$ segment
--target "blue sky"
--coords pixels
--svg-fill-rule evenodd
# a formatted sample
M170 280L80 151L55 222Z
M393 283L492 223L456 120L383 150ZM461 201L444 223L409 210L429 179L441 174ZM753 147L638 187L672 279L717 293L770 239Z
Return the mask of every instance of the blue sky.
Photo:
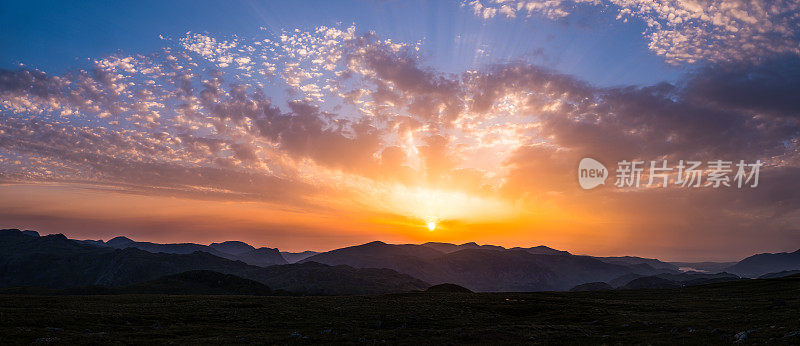
M673 81L690 66L674 67L647 49L647 40L641 36L643 25L635 20L625 23L614 19L617 13L591 8L579 8L568 18L553 20L536 15L515 20L482 19L474 15L468 7L454 1L309 1L305 2L287 1L143 1L129 2L83 1L78 4L60 1L33 1L19 2L3 1L0 7L0 41L4 41L4 49L0 57L0 68L15 69L21 61L28 67L55 73L86 67L88 59L119 52L127 54L150 54L165 45L158 35L175 38L183 36L187 31L206 33L214 37L261 37L263 30L308 29L322 25L355 25L359 33L373 31L380 36L401 42L423 42L424 64L443 72L456 73L489 64L520 60L551 68L599 86L613 86L635 84L652 84L662 81Z

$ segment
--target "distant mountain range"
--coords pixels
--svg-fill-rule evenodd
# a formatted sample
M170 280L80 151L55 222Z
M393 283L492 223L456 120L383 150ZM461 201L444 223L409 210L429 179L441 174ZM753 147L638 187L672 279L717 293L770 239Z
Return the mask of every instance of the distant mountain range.
M208 253L218 257L234 260L239 260L248 264L259 266L265 266L285 264L289 263L281 254L277 249L263 247L258 249L246 243L239 241L228 241L220 243L213 243L209 245L203 245L192 243L162 244L147 242L138 242L123 236L112 238L107 243L100 240L87 240L79 241L84 243L102 247L109 247L118 249L135 248L149 252L156 253L183 254L190 254L198 251Z
M756 277L776 272L796 270L800 269L800 250L789 253L764 253L751 256L742 260L730 267L725 270L727 271L736 274L748 277Z
M425 289L432 285L455 284L473 291L530 291L605 288L637 288L676 287L762 276L775 277L794 274L800 269L800 252L754 255L734 264L696 263L668 263L654 259L628 256L618 257L581 256L543 246L506 248L493 245L434 243L394 245L377 241L320 253L311 251L293 253L267 247L257 248L238 240L204 245L191 243L165 244L135 241L125 237L116 237L106 242L99 240L71 240L62 235L39 236L36 231L0 230L0 287L31 286L55 288L69 288L95 286L114 287L135 287L146 292L142 285L148 282L153 291L182 291L179 287L196 285L196 292L230 291L283 292L294 294L365 294L402 292ZM214 280L229 283L223 287L214 286ZM705 272L687 271L680 268L695 268ZM224 275L232 275L246 281L238 281ZM208 271L223 275L218 278Z
M475 291L519 291L564 290L585 282L610 280L629 273L655 274L662 271L649 267L644 268L622 264L607 263L601 260L586 256L574 256L551 249L542 254L541 249L524 249L520 248L506 249L496 246L475 246L470 244L458 245L435 243L428 243L420 245L394 245L376 241L371 243L334 250L309 257L300 262L316 262L331 265L345 265L361 268L387 268L416 277L431 284L454 283Z
M314 251L292 252L287 252L281 251L280 253L283 257L288 263L295 263L312 256L318 254L319 252Z
M189 271L204 270L233 275L261 283L273 290L282 290L298 294L368 294L402 292L425 289L431 285L410 276L386 269L366 269L343 266L329 266L317 263L290 264L261 267L219 257L207 252L197 251L187 254L167 253L163 252L153 253L134 247L119 249L109 246L98 246L68 239L62 235L50 235L41 237L23 233L17 230L0 230L0 287L28 286L33 287L63 288L93 286L127 286Z

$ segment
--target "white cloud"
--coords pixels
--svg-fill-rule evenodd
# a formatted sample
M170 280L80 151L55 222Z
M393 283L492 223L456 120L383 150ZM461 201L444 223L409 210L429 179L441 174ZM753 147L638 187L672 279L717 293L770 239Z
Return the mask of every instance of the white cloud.
M483 18L492 18L495 14L487 15L488 10L498 11L507 18L513 18L519 15L530 16L536 14L552 19L567 17L576 5L587 4L604 7L618 12L617 19L627 22L630 17L646 23L644 34L649 40L648 48L671 63L694 63L700 61L722 62L727 61L750 61L783 54L800 54L800 2L793 0L733 0L550 0L542 1L520 0L475 0L465 4L470 6L476 15Z

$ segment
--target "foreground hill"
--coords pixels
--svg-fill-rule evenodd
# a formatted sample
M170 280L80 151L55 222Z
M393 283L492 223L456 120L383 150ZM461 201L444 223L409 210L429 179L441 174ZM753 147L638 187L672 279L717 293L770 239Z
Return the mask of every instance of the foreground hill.
M783 271L774 273L770 273L759 276L759 280L760 279L779 278L789 276L796 275L800 275L800 270L789 270L787 271Z
M0 287L29 286L60 288L91 286L125 286L144 282L165 276L196 270L209 270L259 282L274 290L280 289L301 294L367 294L401 292L428 288L428 284L415 278L386 269L361 269L344 266L329 266L317 263L311 263L264 267L253 266L240 261L233 261L200 251L188 254L153 253L135 248L119 249L89 245L68 239L62 235L52 235L41 237L24 234L17 230L2 230L0 234Z
M58 343L63 344L353 344L547 344L603 344L708 345L740 343L777 345L800 344L800 320L796 314L800 305L800 276L781 279L750 280L663 290L631 290L576 292L500 293L413 293L371 296L316 296L294 297L254 296L176 296L144 295L94 296L38 296L0 295L0 344Z
M241 278L234 275L205 270L196 270L173 275L169 275L142 283L131 285L118 289L118 293L151 294L190 295L269 295L274 292L265 285L255 281Z
M661 287L651 287L654 288L661 288L689 286L721 282L735 281L742 279L738 276L730 273L720 273L712 274L693 272L685 272L683 273L662 273L650 276L645 275L631 274L622 276L608 282L612 287L619 288L623 288L632 281L644 278L656 278L649 281L658 282L669 282ZM641 280L638 282L644 282L647 280Z

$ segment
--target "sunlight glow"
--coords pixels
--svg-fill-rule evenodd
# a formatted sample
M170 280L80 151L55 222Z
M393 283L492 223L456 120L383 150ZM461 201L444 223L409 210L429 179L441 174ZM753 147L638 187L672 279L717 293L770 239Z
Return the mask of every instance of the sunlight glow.
M423 221L430 231L434 230L440 221L449 220L456 220L466 222L485 222L502 219L514 215L515 207L504 201L487 196L481 196L458 191L433 189L422 187L410 187L399 184L389 186L385 185L373 191L372 199L376 201L384 201L381 205L388 212L413 218Z

